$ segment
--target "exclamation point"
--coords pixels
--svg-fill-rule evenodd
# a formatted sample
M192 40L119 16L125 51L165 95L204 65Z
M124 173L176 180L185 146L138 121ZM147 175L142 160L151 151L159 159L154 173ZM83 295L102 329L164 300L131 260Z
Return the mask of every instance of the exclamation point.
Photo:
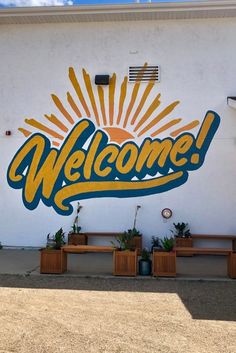
M200 150L201 150L202 147L204 143L208 133L210 129L215 117L213 113L208 113L206 117L205 118L198 135L197 137L196 144L196 148ZM191 158L191 163L193 164L197 164L199 163L200 155L199 153L194 153Z

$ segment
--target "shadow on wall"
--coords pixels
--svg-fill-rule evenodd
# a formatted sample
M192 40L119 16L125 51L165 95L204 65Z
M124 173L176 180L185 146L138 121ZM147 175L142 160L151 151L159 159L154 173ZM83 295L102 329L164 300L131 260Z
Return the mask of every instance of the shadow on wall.
M234 281L185 281L149 279L147 280L111 278L107 279L89 278L81 278L60 276L60 277L49 275L41 276L0 275L0 287L18 288L63 289L74 290L110 291L160 293L172 293L177 294L191 315L193 319L206 320L236 321L236 308L235 304L236 292L236 286Z

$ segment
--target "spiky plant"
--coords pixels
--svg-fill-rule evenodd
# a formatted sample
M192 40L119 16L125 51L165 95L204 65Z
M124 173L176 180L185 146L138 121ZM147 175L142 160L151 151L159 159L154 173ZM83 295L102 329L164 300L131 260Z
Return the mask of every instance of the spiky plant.
M55 244L54 248L56 249L60 249L65 243L65 239L64 237L65 233L64 233L62 228L61 228L55 233L54 238Z
M141 260L146 261L150 261L150 252L147 248L143 248L141 254Z
M160 240L161 244L161 248L162 247L164 251L168 252L172 251L175 245L175 239L172 237L164 237L164 238Z
M172 230L172 234L173 232L175 237L179 237L186 238L191 237L190 229L188 227L188 223L183 223L185 222L180 223L180 222L176 224L174 222L173 224L175 229L174 232Z

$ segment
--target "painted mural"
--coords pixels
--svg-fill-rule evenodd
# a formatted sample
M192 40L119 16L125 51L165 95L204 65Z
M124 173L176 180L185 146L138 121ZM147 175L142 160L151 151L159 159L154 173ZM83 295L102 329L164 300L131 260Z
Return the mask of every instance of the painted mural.
M51 96L58 113L49 115L45 114L43 123L35 118L25 119L26 125L18 129L27 139L23 145L16 153L9 166L7 174L8 182L11 187L17 189L22 189L22 197L25 207L31 210L35 209L41 200L47 207L53 207L56 212L62 215L68 215L73 212L72 201L100 197L116 197L123 198L149 195L164 192L180 186L186 182L190 171L196 170L202 166L208 149L220 123L220 118L214 111L208 111L201 123L198 119L185 124L182 118L171 118L180 101L175 101L167 106L162 107L159 92L153 96L153 92L159 88L152 80L144 84L139 81L134 84L129 84L127 76L118 87L116 74L112 74L109 87L93 86L89 75L83 68L82 73L82 81L79 81L74 69L69 67L69 77L72 87L72 91L67 93L67 101L63 103L59 97L53 94ZM145 72L146 63L140 74L142 76ZM162 134L166 134L164 138L157 137Z

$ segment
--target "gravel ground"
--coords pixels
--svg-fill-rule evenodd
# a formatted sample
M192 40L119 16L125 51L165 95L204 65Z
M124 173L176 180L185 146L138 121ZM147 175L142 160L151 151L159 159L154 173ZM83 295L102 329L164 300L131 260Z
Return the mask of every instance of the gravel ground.
M236 353L236 283L232 281L191 281L161 280L153 279L147 280L125 279L116 278L105 279L47 276L30 276L0 275L0 352L35 353L45 352L50 353L65 352L69 353L112 352L147 353L153 352L218 353Z

